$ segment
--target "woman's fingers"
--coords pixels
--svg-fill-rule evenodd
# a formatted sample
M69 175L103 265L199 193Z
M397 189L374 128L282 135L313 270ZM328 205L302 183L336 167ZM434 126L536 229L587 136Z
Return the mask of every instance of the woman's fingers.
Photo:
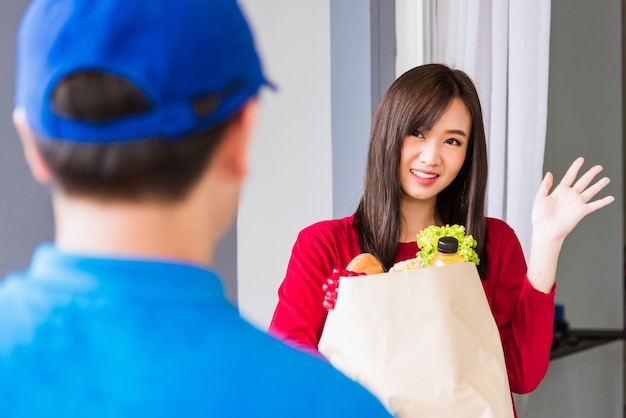
M575 181L579 171L582 166L584 162L584 157L578 157L570 166L560 182L560 184L569 187L571 187L574 182Z
M585 186L586 189L581 193L581 197L583 198L584 202L588 202L610 183L610 179L608 177L604 177L589 187Z
M581 168L584 163L584 158L580 157L574 160L561 180L553 192L549 193L555 179L549 171L541 182L536 198L537 202L549 196L556 199L552 202L564 205L561 210L565 208L569 209L576 201L583 206L577 206L582 212L588 214L597 210L611 203L616 199L612 196L607 196L601 199L594 201L591 200L606 187L610 182L609 177L604 177L593 183L594 178L603 171L602 165L595 165L585 172L580 178L576 179Z
M604 170L601 165L596 165L587 170L577 181L576 178L585 158L579 157L572 163L559 184L560 187L570 188L580 195L584 202L588 202L609 184L610 180L607 176L592 184L593 179Z
M588 170L584 175L580 177L572 187L573 189L582 194L592 181L604 168L600 165L596 165Z
M544 177L540 185L538 190L537 197L547 197L553 184L553 176L551 172L547 172Z
M607 196L603 198L592 202L587 203L586 208L587 206L588 211L587 212L588 214L593 212L608 205L614 201L616 199L612 196Z

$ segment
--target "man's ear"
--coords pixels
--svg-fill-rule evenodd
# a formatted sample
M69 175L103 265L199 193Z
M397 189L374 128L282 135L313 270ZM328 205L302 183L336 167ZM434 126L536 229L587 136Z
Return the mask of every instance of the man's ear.
M248 100L236 114L232 118L224 134L220 148L217 152L221 161L220 165L224 166L229 174L234 176L241 181L247 176L248 166L248 154L249 142L252 131L257 119L258 105L258 99L255 97Z
M35 136L28 124L24 109L19 107L14 109L13 116L13 121L21 141L25 158L32 174L35 179L42 184L46 184L50 183L52 179L52 175L37 146L36 145Z

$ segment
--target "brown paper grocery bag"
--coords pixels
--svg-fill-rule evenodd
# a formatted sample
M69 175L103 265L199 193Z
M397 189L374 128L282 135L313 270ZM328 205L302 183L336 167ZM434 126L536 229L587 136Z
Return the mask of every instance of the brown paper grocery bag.
M337 368L366 387L382 401L396 416L404 418L433 417L470 417L490 418L513 417L513 408L500 336L481 284L475 265L471 263L460 263L446 266L355 277L341 277L335 307L329 313L319 345L319 351Z

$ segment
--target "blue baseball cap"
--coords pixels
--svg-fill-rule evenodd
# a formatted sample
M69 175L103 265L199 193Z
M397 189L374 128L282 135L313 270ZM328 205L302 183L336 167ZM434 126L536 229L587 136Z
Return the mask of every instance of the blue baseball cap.
M15 106L24 108L31 128L40 138L99 144L116 143L149 138L175 139L215 125L227 119L264 85L271 85L264 75L249 25L235 0L33 0L25 14L18 30ZM105 122L92 122L68 118L54 111L51 100L54 89L61 80L73 74L88 71L97 71L123 78L141 91L151 104L149 111ZM200 97L212 97L210 110L199 114L192 103Z

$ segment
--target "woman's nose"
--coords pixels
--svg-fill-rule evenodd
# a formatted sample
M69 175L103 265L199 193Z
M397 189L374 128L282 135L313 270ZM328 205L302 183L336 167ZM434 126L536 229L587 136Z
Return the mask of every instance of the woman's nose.
M440 160L440 152L439 147L436 141L431 139L425 142L419 156L420 161L425 164L432 165L436 165Z

